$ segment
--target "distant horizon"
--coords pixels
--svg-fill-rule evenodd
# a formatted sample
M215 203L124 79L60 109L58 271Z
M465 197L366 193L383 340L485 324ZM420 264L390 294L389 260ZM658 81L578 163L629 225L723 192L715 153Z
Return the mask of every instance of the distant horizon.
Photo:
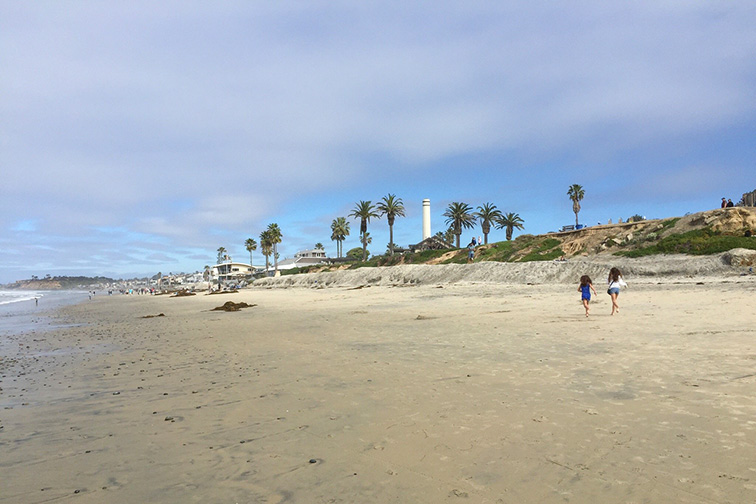
M160 273L162 276L177 275L188 275L202 273L205 265L203 264L200 268L192 270L162 271L158 271L148 274L120 275L112 276L108 274L94 274L90 275L76 274L51 274L51 279L55 280L55 277L82 277L90 279L95 279L99 277L107 278L117 281L123 281L150 279ZM673 219L717 209L713 208L696 212L689 212L683 215L676 216L656 217L644 217L644 221ZM626 224L630 223L623 218L622 222L615 221L599 223L585 226L587 228L599 225L603 226L612 225ZM32 277L16 279L12 281L0 281L0 287L10 285L17 282L29 281L33 281ZM511 239L515 240L517 236L530 234L541 236L553 233L558 233L558 230L544 233L530 233L520 232ZM259 255L261 260L254 263L253 266L264 267L264 257L259 251L253 252ZM246 259L238 260L232 257L232 261L236 263L248 264L248 254ZM501 239L495 240L489 239L489 245L499 242L507 241L505 237ZM371 253L370 257L387 255L385 251L381 253ZM39 278L36 280L46 280L43 275L31 273ZM469 236L479 237L470 229ZM206 264L211 267L217 264L214 260L211 264ZM334 259L336 255L326 255L330 259ZM271 269L274 264L271 257L270 262ZM468 241L459 248L463 249ZM279 262L287 258L280 257ZM303 249L296 252L300 252L308 249ZM419 240L414 243L418 243L423 240ZM457 249L453 245L452 249ZM356 246L354 248L360 248Z
M243 243L276 222L284 234L278 250L282 259L322 242L329 256L336 256L329 226L336 217L347 217L357 202L393 194L403 200L407 216L395 220L393 241L402 247L422 240L422 199L431 199L432 234L445 230L443 212L451 202L465 202L474 208L492 202L503 212L517 212L525 222L520 234L543 234L575 222L567 187L578 183L586 190L579 219L588 226L638 214L657 219L717 208L722 196L738 201L743 193L753 191L756 151L756 10L751 2L661 4L657 2L611 3L583 0L568 5L504 3L461 4L444 0L432 4L356 3L281 3L261 2L201 4L76 0L64 3L6 2L0 4L0 49L5 73L0 85L0 162L4 168L0 199L0 284L34 275L102 275L129 278L169 271L195 271L214 261L218 247L224 246L234 258L248 256ZM370 221L373 252L384 253L390 237L385 217ZM359 247L359 221L348 218L352 230L342 250ZM463 233L463 240L482 235L479 225ZM505 231L493 229L489 241L503 241Z

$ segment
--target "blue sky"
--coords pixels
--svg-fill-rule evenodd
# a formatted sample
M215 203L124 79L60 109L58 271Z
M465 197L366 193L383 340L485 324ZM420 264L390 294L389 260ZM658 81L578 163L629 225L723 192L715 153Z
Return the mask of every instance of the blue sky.
M217 247L224 246L236 260L249 259L242 243L275 221L283 229L282 258L320 242L335 256L329 228L334 217L346 216L359 200L377 201L390 192L403 199L408 214L395 224L395 242L404 246L421 240L421 199L431 198L433 233L444 229L443 209L454 200L476 206L490 202L525 219L525 233L544 233L575 221L566 188L576 182L585 188L580 221L590 225L639 213L650 218L674 216L716 207L723 195L736 200L756 186L756 5L753 1L545 2L370 2L16 1L0 0L0 283L44 274L131 276L198 270L214 262ZM385 251L389 226L382 219L371 221L372 252ZM354 220L344 250L358 246L359 223ZM490 240L504 240L504 231L493 231Z

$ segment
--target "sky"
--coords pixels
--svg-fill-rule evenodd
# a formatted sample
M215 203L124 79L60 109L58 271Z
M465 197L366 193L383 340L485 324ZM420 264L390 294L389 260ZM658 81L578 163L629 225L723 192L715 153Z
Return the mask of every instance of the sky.
M690 0L621 2L395 1L44 1L0 0L0 282L45 275L103 275L121 279L200 270L216 261L218 247L225 247L235 261L250 261L243 243L276 222L282 230L281 259L322 242L330 256L337 255L329 226L336 217L346 217L360 200L377 201L391 193L402 199L407 215L395 221L394 242L403 247L422 240L422 199L431 199L432 233L446 230L444 211L451 202L464 202L475 208L488 202L522 217L525 228L514 235L546 233L576 221L566 189L578 183L586 190L579 221L589 226L638 214L651 218L666 218L718 207L722 196L737 200L756 187L756 3L751 0L719 2ZM370 221L371 253L383 253L390 238L385 217ZM344 251L359 246L359 222L352 219ZM492 230L489 241L505 240L504 230ZM483 233L477 228L463 232L462 241ZM253 253L253 264L265 263L259 249Z

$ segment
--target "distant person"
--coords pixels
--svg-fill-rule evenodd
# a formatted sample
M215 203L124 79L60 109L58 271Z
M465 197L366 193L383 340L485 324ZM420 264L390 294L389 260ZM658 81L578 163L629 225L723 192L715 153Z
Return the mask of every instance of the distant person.
M475 251L475 240L473 237L473 239L468 245L468 263L469 263L473 262Z
M35 298L35 306L38 306L38 303L39 299L37 298Z
M597 293L592 285L592 281L588 275L583 275L580 280L580 284L578 289L581 293L581 298L583 305L585 309L585 316L588 317L590 308L589 309L589 305L591 298L591 291L597 295Z
M473 235L471 242L474 247L477 244L476 239L475 235L474 237Z
M625 282L619 268L613 267L610 271L608 278L608 283L609 287L607 292L610 296L612 300L612 310L611 315L619 313L619 309L617 301L621 287L627 287L627 283Z
M725 208L727 205L727 199L723 197L721 201L721 208Z
M734 204L731 199L728 199L727 202L726 206L727 208L734 207Z

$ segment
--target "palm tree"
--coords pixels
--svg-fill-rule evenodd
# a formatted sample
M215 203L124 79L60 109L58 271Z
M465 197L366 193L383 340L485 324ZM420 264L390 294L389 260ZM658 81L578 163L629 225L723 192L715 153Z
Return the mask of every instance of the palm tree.
M350 225L345 217L339 217L334 219L331 225L332 235L331 237L332 241L337 241L337 257L342 257L343 253L343 242L350 233Z
M279 227L276 223L270 223L267 229L272 246L273 258L274 256L275 271L278 271L278 259L277 244L281 243L283 235Z
M315 250L323 250L324 248L323 244L319 242L315 244Z
M210 267L209 265L205 265L204 267L203 276L203 280L205 281L209 281L210 277Z
M474 215L479 219L484 237L484 244L488 244L488 235L491 229L491 223L496 223L503 216L501 211L497 209L496 205L490 203L486 203L483 205L478 207L478 211Z
M453 230L453 232L456 237L456 247L460 249L460 237L463 228L473 228L477 218L471 213L472 207L466 203L456 202L452 202L442 216L447 217L446 222Z
M260 233L260 247L265 259L266 268L265 269L267 274L269 267L269 257L272 253L273 249L273 245L271 240L269 231L265 230Z
M438 231L435 236L445 242L449 244L453 244L454 237L453 228L449 227L446 231Z
M217 264L221 264L223 261L226 255L227 250L223 247L222 246L217 249Z
M573 211L576 217L576 228L578 225L578 214L581 208L580 203L579 203L584 197L585 192L582 186L578 184L574 184L569 187L567 194L573 203Z
M245 247L248 252L249 252L250 256L250 265L252 268L253 262L252 255L252 251L256 250L257 248L257 243L254 239L250 238L248 238L245 242Z
M339 258L341 257L341 247L340 249L341 242L341 238L339 234L337 232L336 227L337 223L335 219L333 220L331 227L332 232L331 237L331 241L336 241L337 245L337 253L336 257Z
M367 256L367 245L371 244L372 242L372 237L371 237L369 232L365 232L362 236L361 241L363 245L363 261L365 261Z
M524 227L524 223L523 219L518 215L520 214L509 212L511 213L504 214L501 218L497 220L497 228L499 229L506 228L506 239L511 241L514 228L522 230Z
M390 255L394 256L393 228L394 222L396 217L405 217L405 209L401 198L396 198L396 196L389 193L388 195L383 197L381 201L375 206L382 216L386 214L390 230L390 241L389 243Z
M367 228L370 218L376 218L380 216L375 211L375 207L370 200L366 201L361 200L348 216L356 219L360 219L360 229L361 241L363 244L363 261L367 260L367 249L364 237L367 232Z

